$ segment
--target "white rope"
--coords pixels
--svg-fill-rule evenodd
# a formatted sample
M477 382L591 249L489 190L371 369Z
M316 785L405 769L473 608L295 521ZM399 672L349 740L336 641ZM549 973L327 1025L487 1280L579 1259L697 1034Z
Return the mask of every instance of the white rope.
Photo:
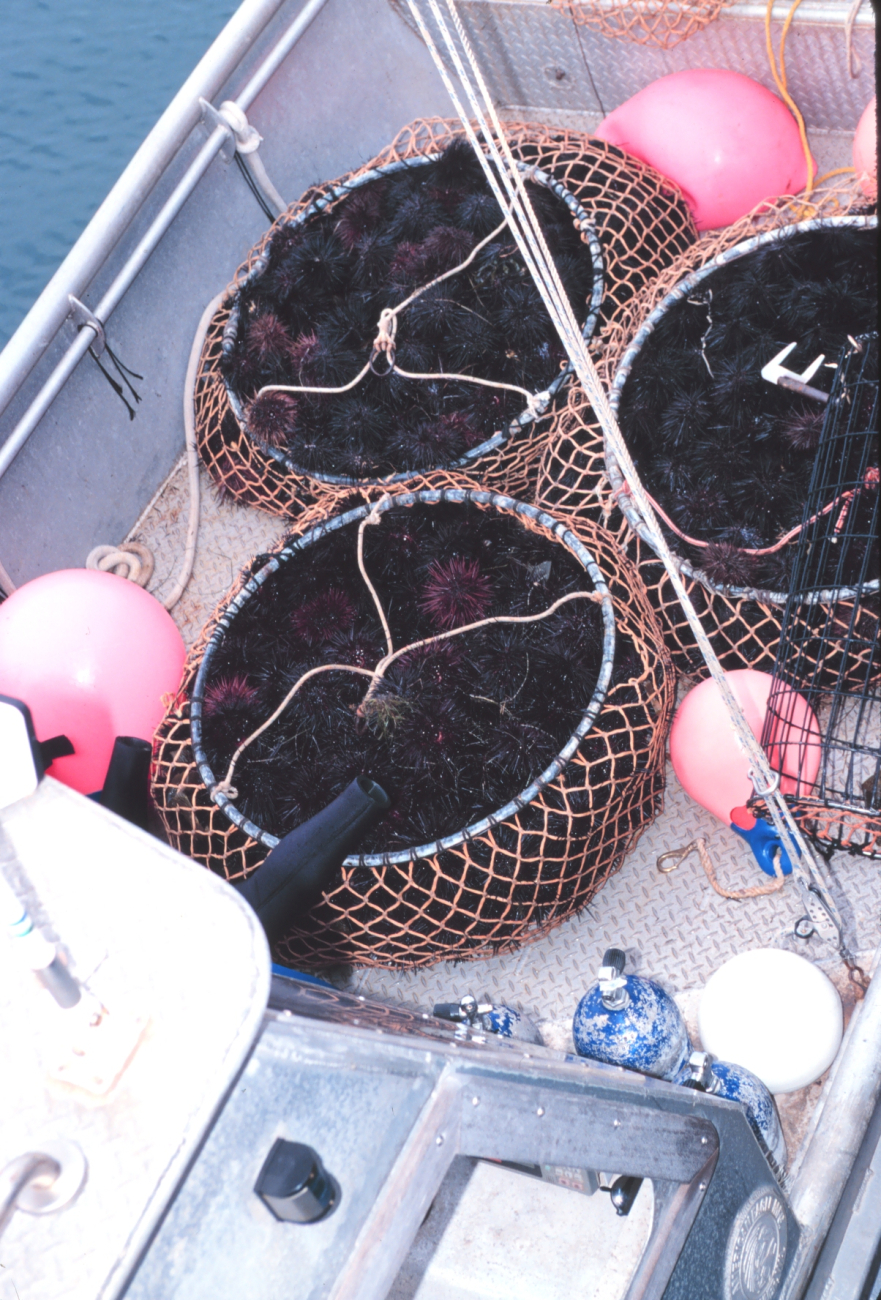
M226 296L226 291L222 291L209 302L202 314L191 347L184 384L183 412L188 470L189 500L189 515L185 554L177 581L172 591L164 601L165 608L170 611L178 602L190 580L194 564L200 519L200 496L199 463L195 424L195 387L201 353L210 323Z
M824 929L829 918L838 931L844 953L841 919L824 885L815 858L779 790L779 775L773 772L761 745L753 734L693 606L635 468L594 365L587 350L504 133L453 0L444 0L458 39L456 43L438 0L426 0L472 111L467 114L449 72L415 0L407 1L501 208L510 210L509 226L605 434L626 479L630 493L643 516L709 670L717 684L739 744L748 757L755 791L766 797L769 811L812 920ZM483 149L469 118L477 120L487 152ZM818 916L817 895L827 916Z
M107 544L95 546L86 559L86 569L115 573L118 576L124 577L142 587L146 587L154 571L154 559L152 551L144 544L133 542L126 542L117 547Z
M527 414L536 422L550 400L550 392L546 390L535 393L519 386L499 381L491 381L471 375L444 372L418 373L404 370L396 364L396 338L399 314L429 290L465 270L474 260L479 252L496 238L509 224L506 216L500 224L475 246L465 260L415 290L394 308L384 307L381 311L370 357L358 374L346 384L338 387L322 387L306 385L270 384L262 386L256 395L278 392L326 395L339 395L352 390L371 372L386 375L394 372L404 378L416 381L448 380L518 393L525 400ZM381 372L375 371L375 362L380 355L385 355L388 369Z

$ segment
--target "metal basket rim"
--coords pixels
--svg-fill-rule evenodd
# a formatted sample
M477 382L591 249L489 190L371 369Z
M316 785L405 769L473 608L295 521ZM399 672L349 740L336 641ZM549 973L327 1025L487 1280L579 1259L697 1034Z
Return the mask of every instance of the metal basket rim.
M647 316L623 354L615 374L610 392L610 404L617 419L622 392L636 359L645 343L667 311L716 270L764 246L798 233L832 226L871 229L877 226L877 214L814 217L803 222L791 223L750 237L723 251L678 282ZM671 553L680 571L714 593L730 598L751 600L781 606L788 600L788 593L749 587L726 586L712 582L704 572L671 548ZM622 491L625 481L613 452L604 434L604 458L612 491L628 524L657 555L648 526L627 492ZM879 580L875 579L859 587L811 592L810 603L828 603L835 600L852 598L859 593L879 590Z
M295 463L283 449L265 444L253 436L249 430L241 401L225 376L221 377L230 407L245 436L262 452L288 472L325 484L353 489L390 486L406 482L426 472L459 472L473 469L485 455L507 444L522 429L543 415L566 380L574 372L568 360L544 391L548 399L541 402L535 414L525 409L505 428L495 432L487 439L450 464L431 467L430 471L413 469L400 471L383 478L358 478L305 469ZM590 250L593 267L593 287L582 335L586 343L593 337L605 289L605 267L601 245L588 212L562 183L542 169L518 160L518 167L526 176L554 192L570 209ZM360 173L349 180L337 184L292 217L277 223L278 229L300 225L361 186L389 174L426 165L439 159L442 152L432 152L408 159L398 159ZM222 349L225 354L231 350L239 327L241 293L264 273L268 265L268 257L264 251L240 282L233 297L223 335Z
M229 820L251 838L271 850L281 841L246 818L226 795L215 790L217 782L202 745L202 708L207 675L215 652L240 609L281 565L328 533L361 520L374 508L381 512L401 505L475 502L532 520L553 534L583 566L602 598L600 605L603 621L603 649L599 675L590 701L577 727L551 763L518 795L500 809L457 832L436 841L390 853L350 856L343 861L343 868L392 866L429 858L475 838L520 812L566 768L601 710L611 679L615 648L615 618L610 590L591 552L566 524L536 507L488 490L464 488L443 488L392 494L377 503L368 503L338 515L330 515L278 550L246 583L218 617L217 624L203 652L191 694L190 723L193 750L200 776L211 798Z

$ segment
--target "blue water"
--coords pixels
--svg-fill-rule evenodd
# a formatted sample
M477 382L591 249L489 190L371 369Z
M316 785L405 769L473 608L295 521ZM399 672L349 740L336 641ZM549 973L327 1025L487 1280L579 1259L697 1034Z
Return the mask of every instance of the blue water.
M39 294L153 124L238 5L236 0L0 0L0 337L2 347Z

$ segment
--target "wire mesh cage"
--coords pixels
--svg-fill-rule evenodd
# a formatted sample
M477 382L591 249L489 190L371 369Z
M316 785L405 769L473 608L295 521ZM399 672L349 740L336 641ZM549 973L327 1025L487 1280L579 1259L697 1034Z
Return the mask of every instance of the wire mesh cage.
M794 200L781 200L687 251L622 313L605 334L598 368L618 407L628 395L628 381L656 330L683 326L676 314L693 313L696 337L690 345L697 368L710 366L738 403L743 390L757 390L749 399L758 408L737 418L759 416L756 426L760 439L765 436L764 426L782 417L774 408L784 395L760 378L760 367L773 356L779 322L768 320L754 373L742 374L723 348L721 359L706 342L712 334L714 276L778 246L786 259L792 231L863 230L872 249L875 217L865 214L865 198L852 186L820 198L807 222L792 224ZM751 538L726 507L716 519L703 520L698 534L681 517L678 528L662 523L687 588L719 658L727 669L747 667L770 671L775 661L790 570L798 544L798 526L785 533L771 496L785 490L793 524L800 520L819 423L807 400L803 409L786 416L795 439L786 475L776 463L765 474L769 498L764 537ZM648 530L633 509L621 476L606 455L602 430L583 392L573 385L565 408L556 415L540 465L535 500L545 509L599 521L612 530L639 569L661 621L675 663L681 672L704 675L704 664L665 570L650 544ZM688 436L670 459L670 473L690 477L688 423L714 423L701 408L706 396L687 393L672 399L682 407L679 423ZM708 476L727 490L735 461L742 460L747 448L735 446L710 454L703 448ZM681 493L682 508L696 513L705 484ZM772 293L762 285L759 295L773 313ZM730 442L732 430L724 420L717 422ZM681 371L671 364L667 369L674 384ZM835 350L842 345L847 329L844 321ZM766 445L758 441L757 452L767 459ZM868 300L864 309L874 320L874 306ZM729 536L735 524L743 535ZM736 319L728 331L740 328Z
M258 557L220 606L190 656L180 693L156 733L153 794L173 845L230 880L241 879L258 867L279 838L251 819L209 766L205 736L206 698L242 616L261 599L272 600L286 574L298 583L298 569L332 536L354 530L370 511L474 511L547 547L571 568L573 560L603 601L602 666L591 701L564 745L524 789L514 784L506 805L435 841L401 849L381 843L375 851L347 859L338 878L308 915L292 927L276 949L281 960L319 968L341 962L390 967L429 964L443 958L487 955L537 938L586 905L660 809L664 778L664 740L673 705L673 678L650 606L631 566L599 528L577 537L561 521L499 494L462 487L391 495L376 507L365 505L296 533L276 553ZM304 781L317 782L323 757L318 753ZM519 697L523 665L504 696ZM279 634L274 623L256 637L265 644ZM455 751L451 778L460 783L459 749ZM365 565L375 569L380 559L365 549ZM378 546L384 529L371 528L371 546ZM468 729L483 704L469 705ZM449 793L440 786L433 797L440 806ZM546 707L546 683L539 693L537 708ZM444 517L447 536L461 531ZM293 744L294 734L277 738L281 746Z
M328 509L356 486L369 495L378 496L393 482L414 487L415 471L377 474L316 472L283 449L270 447L247 433L244 409L226 375L231 350L240 345L240 307L273 272L273 249L305 221L338 213L342 203L372 181L404 171L413 175L461 136L461 123L432 119L413 122L375 160L338 181L312 188L278 220L246 259L206 335L194 394L198 443L202 459L221 491L258 508L294 518L316 503ZM581 233L585 255L592 268L591 287L583 312L587 334L608 326L647 282L697 239L692 219L682 196L667 180L613 146L570 131L513 123L504 127L522 167L571 208L570 217ZM528 498L533 492L537 464L547 436L547 417L535 419L533 406L463 452L422 465L419 472L458 475L465 472L491 488ZM563 381L559 371L548 379L554 393Z
M804 831L821 847L875 858L881 856L881 640L879 634L879 552L878 335L859 336L844 351L839 362L815 462L789 598L785 610L762 742L781 776L781 786ZM783 771L781 738L785 737L798 757L798 772ZM843 603L838 599L841 590L856 591L856 597ZM805 713L800 697L808 702L811 712Z
M670 49L713 21L732 0L552 0L554 7L572 17L576 23L594 28L607 37L624 39L633 43Z

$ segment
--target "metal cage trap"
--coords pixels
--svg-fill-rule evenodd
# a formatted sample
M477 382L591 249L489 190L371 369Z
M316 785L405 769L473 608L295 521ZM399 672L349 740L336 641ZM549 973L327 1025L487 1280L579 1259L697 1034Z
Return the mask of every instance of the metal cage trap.
M879 642L879 467L878 428L878 334L852 338L840 357L816 456L782 629L762 742L781 778L781 786L804 831L825 853L839 850L874 858L881 857L881 646Z

